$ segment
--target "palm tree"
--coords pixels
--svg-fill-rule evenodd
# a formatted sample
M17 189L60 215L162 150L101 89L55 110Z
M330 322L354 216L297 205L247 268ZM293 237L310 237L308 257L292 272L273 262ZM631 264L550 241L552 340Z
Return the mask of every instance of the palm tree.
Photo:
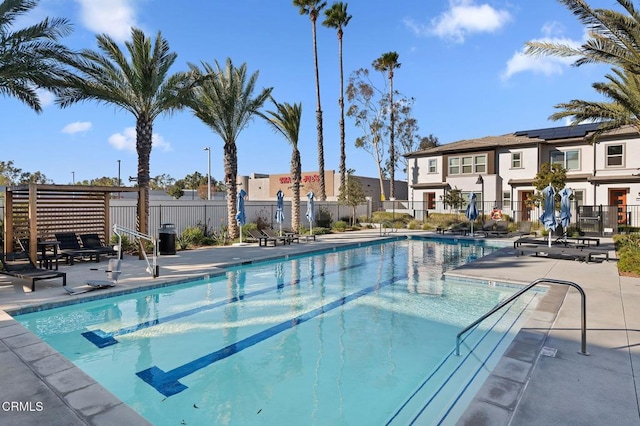
M395 178L395 165L396 161L395 148L395 110L393 100L393 85L394 69L400 68L401 64L397 61L399 56L397 52L388 52L383 54L373 62L372 66L377 70L387 74L390 85L389 97L390 117L390 135L389 154L390 158L389 162L390 180L390 189L389 194L391 199L395 198L394 184Z
M299 8L300 15L309 15L312 25L312 31L315 71L317 108L316 113L317 127L318 161L319 165L318 169L319 177L319 191L318 198L322 201L326 201L326 196L324 170L324 157L323 134L322 111L321 107L319 74L316 35L316 23L319 13L326 5L326 1L318 0L293 0L293 5Z
M616 0L626 12L604 9L593 9L583 0L560 0L589 30L589 39L578 48L565 44L545 42L526 42L526 54L534 56L542 56L546 55L562 57L579 57L573 64L578 66L590 63L607 63L640 74L640 51L638 47L640 43L640 15L631 0Z
M605 77L609 82L598 82L591 85L596 91L612 101L606 102L600 101L596 102L580 100L573 100L567 103L561 103L554 107L560 110L549 117L553 120L559 120L567 118L573 118L576 125L582 122L603 122L594 134L594 141L601 134L609 130L615 129L625 125L632 125L640 132L640 75L615 68L611 70L615 75L607 74Z
M183 108L189 93L188 86L191 80L188 73L177 73L169 76L169 69L177 58L177 54L170 52L169 45L158 31L154 44L140 29L131 28L132 40L125 43L129 59L111 37L105 34L97 36L98 51L86 49L80 52L79 56L68 62L77 71L79 75L67 78L65 90L58 96L56 102L63 108L79 102L91 100L116 106L133 114L136 119L136 148L138 156L137 184L144 191L144 205L139 205L138 218L139 232L147 233L149 209L148 195L150 178L149 172L152 144L153 122L161 113L168 113Z
M528 42L525 51L527 55L538 56L578 57L573 65L578 66L590 63L602 63L611 64L614 76L607 74L608 83L594 83L593 87L612 102L594 102L575 100L554 106L562 111L553 114L550 118L556 120L573 116L576 124L585 121L603 121L596 134L627 124L638 126L638 117L640 113L639 91L640 59L640 15L630 0L616 0L625 12L603 9L593 9L583 0L560 0L589 30L589 39L578 48L561 43L539 42Z
M324 26L337 29L337 33L339 48L340 87L340 92L339 103L341 116L339 124L340 130L340 163L339 167L340 179L340 187L346 188L346 164L345 141L344 105L343 70L343 56L342 52L343 40L343 28L347 26L352 17L347 11L347 3L338 2L333 4L329 9L325 10L325 19L323 23Z
M194 95L189 102L189 106L197 117L221 137L224 143L224 168L225 174L224 181L227 191L228 233L230 238L235 240L239 235L239 230L236 222L237 204L237 149L236 142L239 134L248 124L252 118L259 110L270 95L272 88L263 89L255 98L252 93L256 90L256 84L259 73L255 72L247 78L247 67L244 63L239 68L234 67L231 59L227 59L224 69L216 60L215 68L209 64L202 62L202 70L193 64L189 65L196 81L201 80L194 88Z
M0 3L0 95L15 97L38 113L42 111L41 105L36 89L43 88L55 93L59 92L59 83L68 73L63 67L60 61L70 54L69 50L57 42L60 38L71 33L71 26L68 20L59 18L54 19L46 18L37 24L24 28L12 31L16 19L38 5L38 0L5 0Z
M298 142L302 111L302 103L295 104L279 103L272 98L271 99L277 111L268 111L264 114L260 115L267 120L274 130L282 134L292 146L292 153L290 167L290 172L292 176L292 227L294 232L299 232L300 212L300 192L301 170L301 157L298 148Z

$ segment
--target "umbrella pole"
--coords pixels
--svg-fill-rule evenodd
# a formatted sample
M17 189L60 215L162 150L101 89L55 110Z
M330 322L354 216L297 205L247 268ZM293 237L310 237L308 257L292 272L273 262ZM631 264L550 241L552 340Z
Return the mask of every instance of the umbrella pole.
M548 247L551 247L551 229L549 229L548 240Z

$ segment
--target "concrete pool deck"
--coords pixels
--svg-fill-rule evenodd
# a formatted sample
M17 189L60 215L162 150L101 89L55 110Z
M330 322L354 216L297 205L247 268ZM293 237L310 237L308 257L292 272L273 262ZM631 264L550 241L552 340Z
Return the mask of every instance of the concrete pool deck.
M550 278L575 282L585 289L587 300L587 357L580 354L580 299L577 290L553 286L520 332L458 423L465 425L503 425L595 424L640 425L638 390L640 379L640 343L640 278L619 277L615 261L588 264L533 256L517 256L510 246L449 272L448 275L493 281L527 283L538 278ZM341 234L319 236L317 241L276 247L259 247L255 244L181 251L175 255L159 257L160 277L153 279L145 272L146 262L127 256L123 262L123 272L116 288L70 296L61 288L60 279L36 282L36 292L31 293L24 282L0 274L0 425L76 425L148 424L145 420L17 322L7 313L112 295L152 285L157 286L223 272L222 266L298 254L380 239L379 231L360 231ZM85 279L100 278L102 273L91 268L105 268L107 261L88 263L59 267L66 273L69 288L80 287ZM602 239L603 247L613 250L611 239ZM425 235L423 231L406 231L405 234Z

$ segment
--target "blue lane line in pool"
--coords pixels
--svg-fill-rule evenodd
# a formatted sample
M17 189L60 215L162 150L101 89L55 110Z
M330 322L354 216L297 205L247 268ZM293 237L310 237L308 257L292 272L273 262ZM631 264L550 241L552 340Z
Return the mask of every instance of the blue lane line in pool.
M201 312L211 310L252 297L264 294L274 290L275 289L270 287L263 289L254 291L243 295L237 296L208 305L195 308L131 326L122 328L112 332L107 332L97 329L81 333L81 335L99 348L102 348L119 343L114 337L116 336L129 334L134 332L178 319L197 314ZM311 280L317 277L323 277L329 274L356 268L363 266L367 262L362 262L352 265L342 267L334 271L323 272L315 276L313 275L303 280L299 279L292 281L289 285L296 285L306 280ZM284 288L284 283L278 283L276 290Z
M175 368L166 372L155 366L136 373L136 375L153 387L160 393L166 397L170 397L187 389L179 380L199 370L248 348L275 335L299 325L316 317L389 285L400 279L406 278L406 276L392 278L358 291L291 319L266 329L230 345Z

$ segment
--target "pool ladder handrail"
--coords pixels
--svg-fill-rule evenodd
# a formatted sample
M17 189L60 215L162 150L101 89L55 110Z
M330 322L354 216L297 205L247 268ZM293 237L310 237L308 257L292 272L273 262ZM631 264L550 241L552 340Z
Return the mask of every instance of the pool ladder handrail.
M456 337L456 355L460 356L460 344L461 336L493 314L516 299L524 293L541 283L557 284L570 286L577 289L581 296L581 350L579 353L583 355L589 355L586 346L586 296L584 290L577 284L573 282L547 278L540 278L535 280L505 300L458 333Z

